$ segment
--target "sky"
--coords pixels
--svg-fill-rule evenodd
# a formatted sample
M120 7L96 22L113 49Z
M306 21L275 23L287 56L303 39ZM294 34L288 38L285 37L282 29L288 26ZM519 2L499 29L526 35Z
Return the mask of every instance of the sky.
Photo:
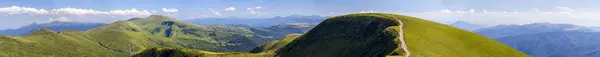
M565 23L586 26L600 26L600 9L600 0L0 0L0 29L13 29L33 23L46 23L55 21L78 22L105 23L109 23L120 20L125 20L136 17L146 17L150 15L166 15L181 20L185 20L203 18L222 18L227 17L250 18L267 18L275 16L285 16L298 14L301 15L309 15L332 16L353 13L376 12L392 13L417 17L433 21L444 23L450 23L456 21L465 21L470 23L486 25L511 24L524 24L540 22L561 23Z

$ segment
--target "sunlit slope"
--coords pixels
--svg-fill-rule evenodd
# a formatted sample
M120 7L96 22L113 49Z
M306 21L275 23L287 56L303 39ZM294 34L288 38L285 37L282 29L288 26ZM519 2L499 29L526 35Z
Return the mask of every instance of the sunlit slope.
M281 40L265 44L257 48L250 53L246 52L226 53L228 52L220 53L197 51L191 51L187 49L177 49L169 48L162 50L166 47L157 48L149 50L136 54L136 56L194 56L198 55L207 56L254 56L271 57L275 56L286 57L328 57L332 56L353 57L376 56L395 56L402 57L406 55L405 52L409 52L410 57L531 57L527 55L507 46L496 41L477 34L441 24L417 18L392 14L378 13L361 13L357 14L352 14L333 17L324 21L306 33L301 35L288 35L288 37L294 37L296 38L284 38ZM403 51L402 44L406 44L408 51ZM281 43L288 43L283 46L281 46ZM402 43L402 38L407 43ZM294 41L286 42L291 39ZM282 48L276 48L280 46Z
M181 22L165 16L156 15L152 15L146 18L135 18L125 21L119 21L92 29L85 31L63 31L57 32L46 29L41 29L25 36L0 36L0 57L11 57L15 56L22 57L43 57L47 56L64 57L84 57L88 56L95 57L121 57L130 56L143 50L161 46L179 48L185 48L217 52L232 51L249 51L260 44L261 44L270 40L270 38L265 38L259 37L253 32L245 28L230 26L213 25L211 26L199 26L192 24Z
M496 41L474 33L466 31L460 29L437 23L417 18L392 14L376 13L363 13L359 14L352 14L334 17L326 20L299 38L300 39L292 42L285 47L279 50L277 54L293 56L330 56L328 55L337 56L364 56L368 55L379 56L381 55L372 55L378 53L360 52L347 52L357 50L347 49L343 51L339 51L334 49L353 48L358 48L355 46L360 46L366 44L371 45L367 47L390 50L382 46L379 47L374 44L369 44L369 39L365 39L360 41L351 41L354 39L346 39L349 38L374 38L387 39L381 36L377 37L373 37L374 32L381 31L389 31L386 28L400 29L396 26L402 25L401 30L395 30L403 33L400 34L403 35L407 45L411 57L489 57L529 57L527 55L507 46ZM403 54L402 49L397 49L395 53ZM396 56L401 56L396 54L389 54L387 55ZM332 54L321 54L321 52L327 52ZM378 32L385 34L395 34L393 33ZM362 48L362 51L370 49L368 48ZM389 46L396 46L400 47L400 45L386 45ZM379 42L388 42L384 40L379 40ZM393 40L397 43L401 41ZM303 41L313 41L311 42L301 42ZM384 53L388 51L380 51ZM333 54L339 54L341 55L331 55ZM362 31L362 30L367 29L369 30ZM366 36L372 36L370 37L364 37ZM290 51L286 49L292 49ZM365 43L358 43L363 42ZM336 51L338 52L331 52Z
M467 31L456 28L442 24L437 23L417 18L413 17L399 15L378 13L367 13L363 14L350 14L357 16L379 16L399 20L403 23L403 27L402 27L405 40L411 57L529 57L529 56L517 50L489 38Z
M132 46L128 43L136 44L140 45L132 45L137 47L148 48L154 47L154 45L159 46L178 47L196 49L210 51L248 51L252 49L247 47L255 47L259 45L259 43L263 43L271 39L266 38L258 37L251 31L247 29L238 27L226 26L215 25L205 26L200 26L189 23L181 22L174 19L166 16L156 15L152 15L146 18L133 18L129 20L125 21L121 21L87 31L95 37L102 37L102 39L98 39L99 41L103 41L107 43L114 43L118 49L130 48L126 46ZM120 41L114 42L110 39L123 39ZM120 42L121 44L115 44ZM128 44L122 44L127 42Z
M89 30L88 32L92 38L91 39L103 44L103 46L112 50L120 51L124 52L128 52L130 51L135 52L150 48L161 46L178 47L184 47L188 48L205 50L212 51L225 51L225 49L218 48L214 43L208 42L214 40L199 40L202 39L210 39L210 37L188 37L191 35L186 35L180 32L181 29L177 28L171 28L171 31L167 31L168 28L174 26L164 25L160 25L164 22L169 22L176 23L174 19L171 19L165 16L153 15L147 18L136 18L125 21L119 21L103 26ZM173 34L168 37L165 36L165 32L170 32ZM174 34L183 34L181 35L172 35ZM204 42L199 44L195 42ZM210 33L208 32L201 32L204 33ZM161 19L165 17L167 19ZM185 25L191 27L191 25ZM198 47L202 45L202 48ZM201 30L200 28L196 30Z
M94 56L117 56L119 55L124 56L127 54L119 53L115 51L111 51L107 49L101 47L94 41L89 40L84 37L88 37L85 32L75 31L71 31L55 32L51 30L45 29L39 29L31 34L26 36L11 37L7 36L0 37L0 57L20 57L24 56L29 57L38 57L51 56L64 57L73 56L77 57Z

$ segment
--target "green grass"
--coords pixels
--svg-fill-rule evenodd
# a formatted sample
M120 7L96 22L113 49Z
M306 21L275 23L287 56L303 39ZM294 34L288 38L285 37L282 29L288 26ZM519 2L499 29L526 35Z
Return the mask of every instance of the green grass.
M447 56L454 57L531 57L517 50L503 44L490 38L487 38L481 35L449 26L417 18L413 17L404 16L398 15L393 15L374 13L369 13L375 15L380 15L388 17L394 17L399 19L404 24L403 28L405 41L407 42L408 48L411 53L411 57L449 57Z
M399 37L398 30L394 29L387 29L391 26L396 26L400 24L392 19L383 18L375 16L357 16L343 15L329 18L319 24L304 34L294 41L291 42L285 46L277 50L276 54L283 57L334 57L338 56L345 57L364 57L369 56L380 57L385 56L389 54L398 48L399 43L394 40Z
M406 16L392 14L378 13L363 13L361 14L350 14L344 16L375 16L400 21L403 25L402 30L404 34L405 41L407 42L408 48L411 53L411 57L530 57L525 54L496 41L474 33L463 30L449 26L425 20L418 18Z
M329 18L306 33L300 36L300 35L289 36L278 41L271 42L261 46L251 53L242 52L236 53L207 53L203 51L194 51L175 53L171 52L167 54L190 55L214 55L240 57L227 54L241 54L268 57L273 57L272 55L263 55L266 54L277 54L275 57L302 57L306 56L311 57L344 56L348 56L352 57L357 56L368 56L366 55L379 56L384 55L390 57L405 57L401 55L405 52L399 48L401 44L398 37L403 36L410 52L410 57L530 57L530 56L507 46L489 38L470 32L442 24L437 23L413 17L392 14L378 13L361 13L357 14L350 14ZM151 52L158 52L154 50L147 50L145 51L136 55L158 56L162 53L148 53ZM189 51L185 49L171 49L169 50L182 51ZM287 43L283 47L281 43ZM170 52L168 51L157 51L160 52ZM400 34L393 32L403 32ZM297 37L295 38L287 38L289 37ZM292 41L288 41L291 39L295 39ZM376 45L378 44L386 44L384 45ZM264 54L262 55L255 55L257 54Z
M115 53L115 52L104 49L93 44L87 44L89 43L93 43L93 41L91 41L84 39L78 38L81 37L86 37L84 36L64 36L68 34L81 33L79 32L71 32L67 31L59 33L56 33L52 31L48 31L43 29L35 32L38 33L49 33L47 34L34 34L26 36L14 37L2 37L2 39L0 39L0 50L3 52L0 52L0 57L9 57L18 56L16 57L25 56L37 57L52 56L60 57L77 56L81 57L86 56L106 56L125 55L123 54Z
M119 21L86 31L65 31L57 32L46 29L41 29L25 36L0 36L0 57L48 57L46 56L55 57L122 57L129 56L147 49L164 46L165 47L182 48L186 48L218 52L231 51L248 51L259 45L258 43L267 42L268 38L255 37L254 33L244 28L224 26L200 26L189 23L181 22L165 16L153 15L146 18L135 18L125 21ZM171 37L166 37L166 33L172 35ZM236 42L229 42L232 41L245 41L240 43ZM164 24L165 22L173 24L170 25ZM166 30L170 28L170 31ZM240 32L246 32L244 33L238 33Z

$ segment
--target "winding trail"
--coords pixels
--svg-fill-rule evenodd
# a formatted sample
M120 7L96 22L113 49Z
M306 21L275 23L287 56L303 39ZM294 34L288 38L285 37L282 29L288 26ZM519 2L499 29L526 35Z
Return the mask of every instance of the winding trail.
M404 36L403 25L404 25L403 22L399 21L397 22L400 22L400 25L398 25L400 32L399 31L399 36L401 43L401 48L405 51L405 55L403 56L408 57L410 57L410 53L407 46Z

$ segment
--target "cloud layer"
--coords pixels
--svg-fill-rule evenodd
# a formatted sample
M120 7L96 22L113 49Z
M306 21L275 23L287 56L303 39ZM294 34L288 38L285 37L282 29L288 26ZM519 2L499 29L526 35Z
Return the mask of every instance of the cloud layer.
M21 14L47 14L50 12L48 11L43 9L39 9L27 7L11 6L12 7L8 7L0 8L0 14L5 15Z
M250 11L250 14L257 14L260 13L255 11L262 8L262 6L256 6L258 7L250 8L245 8Z
M235 11L237 9L233 7L227 7L229 8L225 8L224 11Z
M162 8L161 10L164 12L170 13L174 13L180 11L178 9L172 8Z
M180 10L178 10L174 8L167 8L159 9L163 11L161 12L150 12L147 10L139 10L134 8L130 9L108 10L83 9L79 8L70 8L72 7L58 8L46 9L27 7L15 6L12 6L8 7L0 7L0 21L4 21L0 23L0 29L15 28L16 28L33 23L44 23L57 21L68 22L70 21L81 22L106 23L115 22L113 21L123 20L136 17L145 17L149 15L156 14L165 14L178 12ZM156 10L151 10L154 11Z
M89 9L85 9L71 8L69 7L65 8L51 9L50 11L43 9L39 9L27 7L13 6L10 7L6 7L0 8L0 14L4 15L8 15L25 14L44 14L63 15L138 15L136 16L144 15L148 15L153 14L145 10L130 9L126 10L119 10L101 11ZM176 12L176 9L175 10Z

